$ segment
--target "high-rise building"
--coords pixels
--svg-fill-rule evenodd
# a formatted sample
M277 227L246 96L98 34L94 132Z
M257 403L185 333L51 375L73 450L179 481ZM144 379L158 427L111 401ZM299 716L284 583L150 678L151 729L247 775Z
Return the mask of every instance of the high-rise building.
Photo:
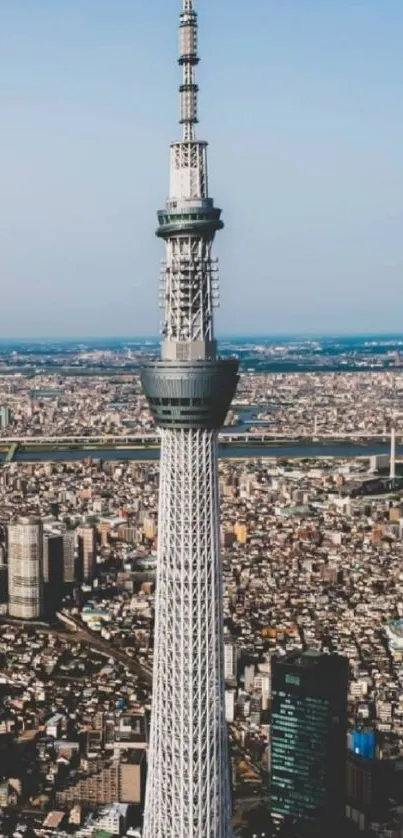
M346 813L348 820L355 824L360 833L382 835L398 836L401 829L401 820L399 816L403 803L403 760L399 752L392 757L387 751L385 756L371 752L371 734L363 744L368 757L359 753L349 752L347 759L347 798Z
M225 715L227 723L233 723L235 716L235 690L227 689L225 692Z
M232 831L227 733L225 717L222 582L220 551L219 493L217 458L217 434L224 421L238 382L238 361L220 358L214 333L213 311L218 299L217 265L211 254L215 233L222 228L221 213L209 196L207 170L207 143L196 138L198 88L194 73L198 62L197 19L193 0L184 0L180 21L181 108L182 140L171 145L169 196L164 209L158 212L159 226L157 234L166 244L166 259L162 275L163 337L160 359L147 364L142 371L142 383L155 421L161 432L161 448L154 670L150 751L143 838L229 838Z
M272 657L272 718L271 741L271 805L272 813L317 827L323 835L333 827L339 828L345 806L345 786L347 739L347 716L348 660L340 655L329 655L309 650L304 652L294 651L281 658Z
M61 585L63 580L63 537L58 533L48 532L44 534L43 557L43 579L45 583Z
M91 582L94 576L95 564L96 542L96 530L94 526L87 525L77 528L78 547L79 577L85 582Z
M12 422L12 413L11 409L7 406L2 406L0 409L0 428L3 429L7 428Z
M232 640L226 640L224 647L224 674L225 680L235 681L237 676L238 654L237 644Z
M65 584L72 584L76 581L75 562L75 547L76 537L75 530L71 529L67 529L63 534L63 579Z
M62 534L50 532L44 534L43 547L43 574L45 597L45 607L48 615L53 614L60 604L63 588L63 538Z
M7 603L8 599L8 566L5 564L0 564L0 603Z
M27 620L39 619L43 613L43 531L41 521L35 518L18 518L15 523L9 525L8 530L8 593L9 603L8 610L11 617Z

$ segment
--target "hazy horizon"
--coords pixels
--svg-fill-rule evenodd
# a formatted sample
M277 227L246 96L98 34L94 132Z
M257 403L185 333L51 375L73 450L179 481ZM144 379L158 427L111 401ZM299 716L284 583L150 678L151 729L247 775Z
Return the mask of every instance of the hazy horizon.
M225 230L216 237L215 254L219 257L222 307L217 313L217 332L221 337L244 336L398 335L401 320L403 253L403 122L401 41L403 34L402 0L325 3L314 0L290 0L285 4L255 0L199 0L200 38L200 137L209 139L210 193L223 211ZM2 125L0 148L3 200L0 205L0 282L4 301L0 317L0 336L15 340L80 339L85 332L96 338L158 335L158 275L164 247L155 239L156 209L164 204L167 190L169 142L180 137L178 106L177 28L180 0L150 0L132 5L122 0L71 0L50 5L48 0L3 0L0 7L0 50Z

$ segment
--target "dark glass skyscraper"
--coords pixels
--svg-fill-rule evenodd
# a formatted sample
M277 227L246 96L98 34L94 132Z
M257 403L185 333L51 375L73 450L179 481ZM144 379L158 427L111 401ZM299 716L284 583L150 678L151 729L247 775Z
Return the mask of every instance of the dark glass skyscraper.
M51 617L60 605L63 589L63 536L58 533L45 533L43 543L43 575L45 598L45 609L47 617Z
M272 662L272 718L271 741L271 812L321 829L324 835L339 824L343 817L345 799L348 663L346 658L336 655L327 655L312 651L295 651L282 658L273 657Z

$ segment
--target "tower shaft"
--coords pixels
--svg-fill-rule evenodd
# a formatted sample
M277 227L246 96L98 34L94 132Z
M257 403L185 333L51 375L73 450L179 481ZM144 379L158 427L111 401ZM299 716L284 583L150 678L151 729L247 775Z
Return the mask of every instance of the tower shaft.
M219 501L217 467L217 434L224 421L238 382L238 361L219 357L214 332L214 310L218 296L217 264L211 253L216 231L222 228L221 213L208 194L207 143L196 139L197 107L197 17L192 0L184 0L180 21L181 108L182 140L171 145L169 195L164 209L158 211L158 235L165 242L166 254L161 277L161 302L164 312L161 358L142 367L142 382L154 420L161 431L161 455L154 667L150 747L143 838L231 838L231 817L228 757L224 702L222 576L219 542Z
M221 569L219 555L219 506L216 449L216 431L196 430L163 430L161 444L162 461L159 509L159 545L155 635L156 639L154 670L150 759L147 788L145 827L146 838L159 836L229 838L231 813L228 774L227 734L224 715Z

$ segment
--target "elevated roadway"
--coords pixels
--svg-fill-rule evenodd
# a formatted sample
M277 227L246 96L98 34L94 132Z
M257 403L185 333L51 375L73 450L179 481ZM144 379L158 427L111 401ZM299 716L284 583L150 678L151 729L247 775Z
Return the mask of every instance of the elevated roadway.
M145 685L152 686L152 670L150 666L140 663L133 657L123 650L118 648L114 643L96 635L85 628L83 624L71 617L59 612L57 616L60 622L65 623L66 630L40 623L17 621L4 616L0 616L0 623L16 626L22 624L40 633L48 634L70 642L78 642L126 667L131 672L136 675Z
M136 661L133 657L123 650L118 648L113 642L96 635L88 630L81 621L77 620L69 614L67 616L62 610L55 615L71 631L62 633L64 637L68 636L70 640L74 638L78 641L83 643L97 651L110 657L117 662L125 666L145 683L151 685L152 681L152 668ZM52 633L57 633L56 630Z

